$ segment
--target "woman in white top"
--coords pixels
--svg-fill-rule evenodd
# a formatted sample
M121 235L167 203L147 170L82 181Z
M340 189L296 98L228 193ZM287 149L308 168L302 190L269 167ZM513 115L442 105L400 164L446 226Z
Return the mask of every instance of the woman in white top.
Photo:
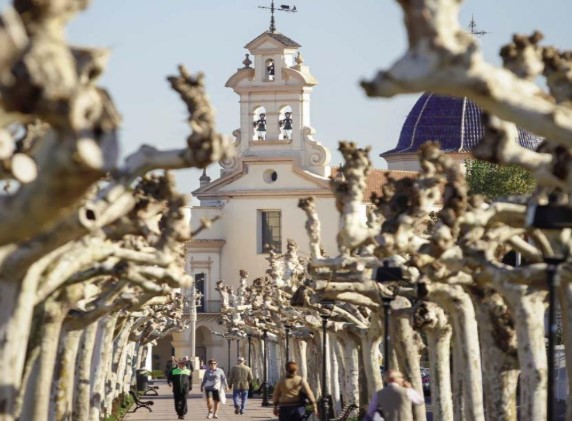
M218 410L221 398L221 389L223 388L228 389L227 379L223 370L217 367L217 361L212 359L208 361L209 368L205 371L201 385L201 392L204 392L206 396L208 410L207 419L218 418Z

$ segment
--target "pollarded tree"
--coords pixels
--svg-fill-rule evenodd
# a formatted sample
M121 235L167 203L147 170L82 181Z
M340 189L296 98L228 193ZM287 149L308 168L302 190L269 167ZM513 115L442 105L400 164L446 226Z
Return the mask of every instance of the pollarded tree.
M171 296L171 289L189 284L175 243L189 239L189 228L178 222L184 220L184 200L176 194L145 203L134 186L148 172L158 169L174 169L194 166L202 168L225 157L227 141L214 131L214 116L205 93L202 75L192 76L181 66L179 75L168 80L187 105L192 132L184 148L163 152L147 145L129 156L124 165L117 165L119 115L109 94L96 83L104 69L108 53L103 49L70 47L65 40L65 23L77 12L86 8L89 2L72 0L37 2L14 0L14 8L3 12L0 21L0 125L2 179L12 181L6 194L0 198L0 213L4 228L0 237L0 369L4 374L0 382L0 420L13 420L21 409L34 412L27 419L47 419L51 382L67 381L52 374L58 342L77 343L79 334L93 336L93 324L97 323L99 335L107 340L101 348L101 357L109 360L111 351L126 356L124 350L110 348L113 342L126 349L115 333L123 330L128 340L133 325L144 321L134 315L145 305L154 305L157 296ZM40 364L43 382L32 386L25 374L26 348L33 353L38 349L49 349L45 356L30 359L29 364ZM70 399L63 394L50 416L60 420L69 415ZM169 223L160 230L152 229L151 219L163 213ZM36 340L35 328L46 327L49 322L54 334ZM122 390L129 379L129 370L116 370ZM137 336L130 346L132 353L136 345L157 334ZM113 370L110 364L98 376L100 383ZM37 406L22 405L33 395ZM142 233L145 241L133 240ZM18 127L26 127L23 137ZM158 325L160 331L171 327ZM118 364L125 366L125 357Z
M410 3L402 3L410 49L387 71L381 71L374 80L363 84L369 96L386 96L427 90L443 94L468 96L490 114L485 136L473 152L477 158L505 165L516 164L528 170L534 177L538 186L531 203L551 203L569 204L572 187L569 181L570 156L569 151L572 134L572 111L568 105L572 96L571 54L539 44L543 37L538 31L529 36L515 35L511 43L501 49L505 69L497 68L485 62L474 39L464 33L457 20L459 4L443 0L424 0ZM463 243L470 246L465 254L481 261L479 265L487 270L478 271L495 282L524 283L526 288L544 289L546 285L546 269L541 262L543 256L564 255L570 248L570 230L548 231L532 230L525 225L526 206L494 206L485 210L477 208L463 217L463 224L468 230ZM533 394L525 393L527 418L542 420L545 416L545 368L542 336L535 333L532 349L536 349L536 355L529 359L519 355L520 368L534 367L535 371L521 377L521 382L526 388L536 383ZM572 332L570 328L572 286L565 270L560 273L561 283L559 295L564 317L568 380L572 382ZM519 269L511 269L496 263L491 254L496 252L497 238L525 256L531 264ZM545 143L536 151L528 151L515 143L516 127L514 123L545 138ZM542 297L536 297L536 304L529 302L526 306L536 306L537 310L514 313L517 322L525 319L541 328ZM535 83L539 76L544 76L548 91ZM526 328L519 346L524 346L529 332ZM524 305L528 296L525 290L518 302ZM525 231L534 244L523 240L520 236ZM568 418L572 417L572 408L568 406ZM501 221L506 227L498 226ZM486 244L495 238L492 244Z

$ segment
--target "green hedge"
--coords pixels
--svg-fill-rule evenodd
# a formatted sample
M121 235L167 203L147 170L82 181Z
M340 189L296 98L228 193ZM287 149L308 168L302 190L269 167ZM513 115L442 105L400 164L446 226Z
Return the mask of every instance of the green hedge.
M118 421L122 420L129 409L134 403L133 399L130 394L122 394L113 400L112 407L112 413L110 416L103 419L105 421Z

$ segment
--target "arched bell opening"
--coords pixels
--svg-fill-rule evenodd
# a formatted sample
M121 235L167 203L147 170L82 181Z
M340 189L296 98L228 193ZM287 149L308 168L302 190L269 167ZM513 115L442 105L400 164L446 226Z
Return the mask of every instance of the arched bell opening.
M259 106L254 109L253 116L253 124L254 132L252 140L258 141L262 141L266 140L266 123L267 125L266 116L266 110L263 106Z

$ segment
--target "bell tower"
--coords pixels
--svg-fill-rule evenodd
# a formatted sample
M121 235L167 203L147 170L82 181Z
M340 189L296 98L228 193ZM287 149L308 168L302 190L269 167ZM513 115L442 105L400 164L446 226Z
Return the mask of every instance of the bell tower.
M236 137L236 157L226 162L221 162L223 175L231 173L238 169L241 160L246 157L259 157L264 159L279 158L291 158L301 169L323 176L329 176L330 152L312 137L314 132L310 124L310 98L313 87L318 83L310 71L299 51L300 45L288 37L276 31L274 25L244 46L248 51L241 67L230 77L225 86L233 89L240 96L240 128L233 133Z

